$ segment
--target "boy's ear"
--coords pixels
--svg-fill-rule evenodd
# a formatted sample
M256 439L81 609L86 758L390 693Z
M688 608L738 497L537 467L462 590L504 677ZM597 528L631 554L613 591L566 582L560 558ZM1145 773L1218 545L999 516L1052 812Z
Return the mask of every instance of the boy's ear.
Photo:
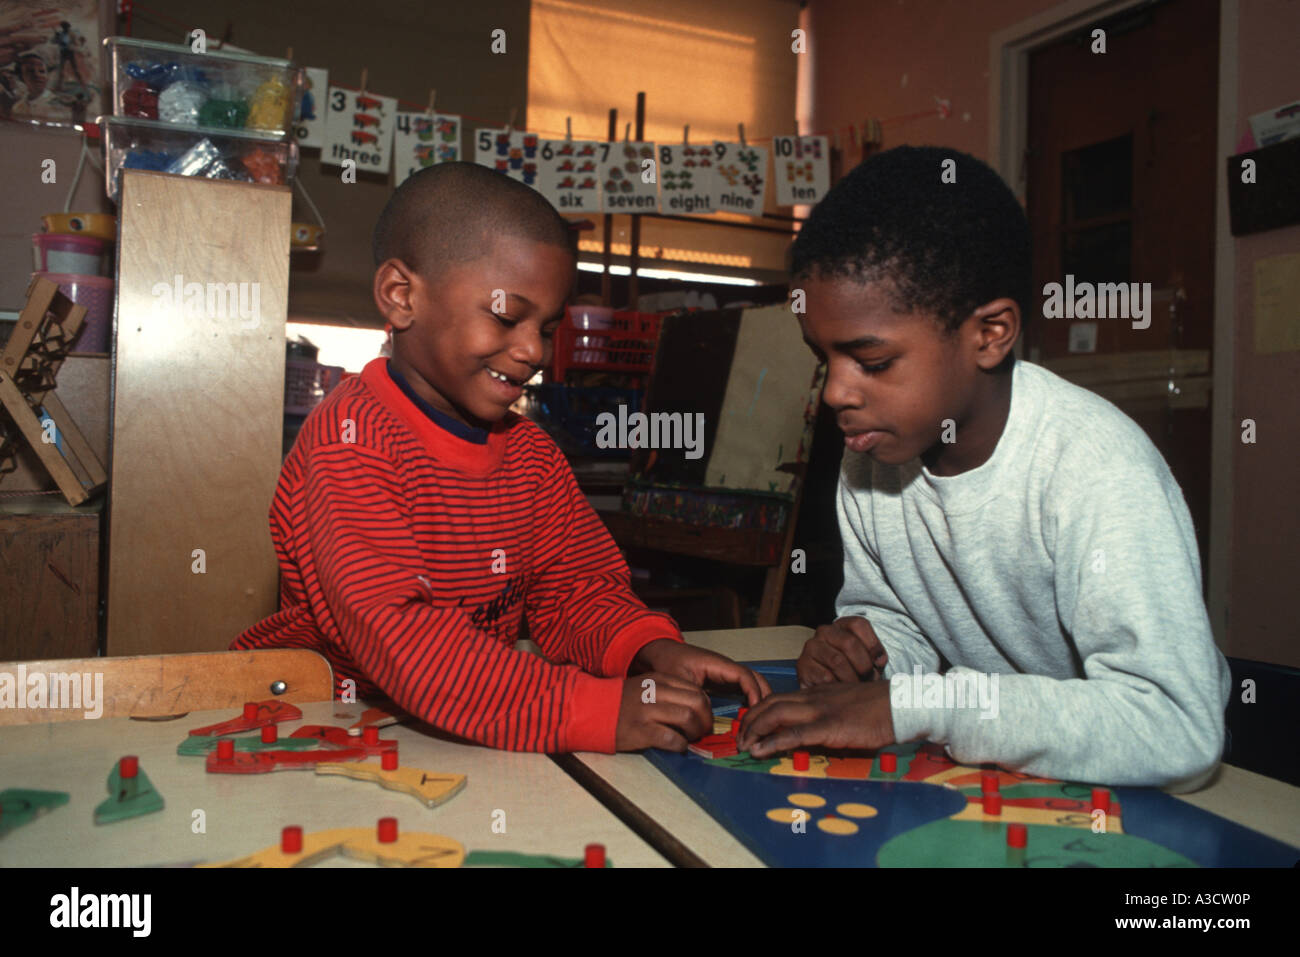
M971 317L977 320L975 331L976 339L976 361L981 369L992 370L999 366L1008 353L1012 352L1020 331L1021 319L1019 305L1011 298L999 298L981 306L974 311Z
M403 331L411 325L415 316L414 297L414 287L417 277L414 271L400 259L390 258L378 266L373 279L373 297L377 308L394 330Z

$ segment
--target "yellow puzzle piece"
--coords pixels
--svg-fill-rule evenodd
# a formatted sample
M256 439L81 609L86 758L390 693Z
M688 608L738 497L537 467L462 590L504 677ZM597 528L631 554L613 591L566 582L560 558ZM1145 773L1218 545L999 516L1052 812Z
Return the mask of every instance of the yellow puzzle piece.
M245 857L221 863L196 865L207 868L303 867L312 865L339 854L351 858L390 867L450 868L462 866L466 851L459 842L445 836L418 832L403 833L393 842L379 842L376 829L361 827L329 830L302 834L302 852L285 854L277 844Z
M458 774L441 774L410 767L399 767L393 770L384 770L379 762L323 762L315 765L316 775L332 774L376 783L384 788L410 794L430 808L435 807L459 793L466 786L467 776Z

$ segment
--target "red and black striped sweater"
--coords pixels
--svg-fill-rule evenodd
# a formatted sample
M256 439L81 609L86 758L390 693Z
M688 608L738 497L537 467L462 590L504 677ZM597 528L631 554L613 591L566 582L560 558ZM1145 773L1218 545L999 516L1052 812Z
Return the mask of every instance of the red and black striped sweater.
M382 692L410 713L440 728L493 747L553 752L580 750L613 752L623 683L634 656L652 639L681 637L671 617L648 610L631 591L626 563L585 498L555 443L533 423L512 413L493 427L482 445L450 433L423 413L391 379L382 358L332 391L307 420L284 464L270 513L272 537L281 568L280 611L247 630L232 643L231 649L291 647L315 649L332 662L338 694L352 678L359 698ZM523 615L547 659L513 649Z

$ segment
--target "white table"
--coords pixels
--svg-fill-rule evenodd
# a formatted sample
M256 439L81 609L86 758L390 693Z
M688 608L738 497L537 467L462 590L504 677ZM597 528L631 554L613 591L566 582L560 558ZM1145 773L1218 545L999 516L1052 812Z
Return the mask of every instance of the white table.
M668 866L668 862L572 780L547 755L499 751L442 738L419 727L391 726L380 729L381 740L397 739L401 764L438 772L467 774L465 789L433 810L406 794L382 789L378 784L304 770L284 770L250 776L206 773L202 757L180 757L175 750L189 730L237 716L224 712L195 712L167 722L124 719L83 720L0 728L0 789L17 788L68 792L70 803L43 814L0 839L0 865L60 867L136 866L232 860L279 843L282 826L301 825L305 832L346 827L375 827L380 817L396 817L400 832L420 831L444 835L461 843L467 851L510 851L581 859L586 844L601 843L615 867ZM166 803L162 811L103 825L93 824L93 809L108 796L105 781L115 761L132 753ZM301 724L351 725L364 707L325 702L301 705L303 720L278 725L282 739ZM195 811L204 811L206 833L193 833ZM496 811L504 811L505 833L493 832ZM340 857L321 866L366 866Z
M761 862L692 799L639 754L608 755L584 753L573 756L596 780L593 785L606 787L651 818L704 863L713 866L762 866ZM1175 797L1282 841L1300 847L1300 788L1261 775L1225 764L1207 788ZM686 641L738 660L796 659L812 631L809 627L783 627L685 633Z

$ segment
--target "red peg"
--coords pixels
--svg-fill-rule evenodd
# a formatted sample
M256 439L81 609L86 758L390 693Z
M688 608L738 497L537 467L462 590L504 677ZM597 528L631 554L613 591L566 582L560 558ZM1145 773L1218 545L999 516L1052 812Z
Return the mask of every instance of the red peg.
M119 774L121 778L128 779L137 777L138 773L138 756L123 756L119 762Z
M217 755L219 760L226 761L233 759L235 750L235 744L233 739L227 738L220 738L217 743Z
M259 705L255 702L246 702L243 707L243 718L250 721L254 720L258 717Z
M1091 793L1092 805L1094 810L1099 809L1106 813L1110 813L1110 807L1111 803L1110 792L1108 788L1093 788Z
M897 755L892 752L884 752L879 755L880 770L884 773L895 773L897 770Z
M1013 823L1008 825L1007 834L1007 843L1008 847L1023 849L1027 847L1027 828L1025 824L1021 823Z
M749 709L745 707L741 707L738 711L737 720L743 721L744 718L748 710Z
M372 746L379 744L379 728L374 726L366 726L363 731L363 743Z
M383 770L390 771L395 770L399 767L398 757L398 753L396 749L391 749L381 753L381 766Z
M302 852L303 832L301 826L287 826L282 829L281 846L281 851L286 854L296 854Z
M379 842L384 843L393 843L397 841L398 835L398 828L397 819L392 817L380 818L378 822L377 834Z
M584 852L584 868L604 868L606 863L605 854L605 847L601 844L592 843L586 846Z
M261 727L261 741L268 744L275 743L278 737L277 727L274 724Z
M983 810L986 815L1001 815L1003 799L1000 793L996 792L983 794Z
M986 770L981 773L981 792L984 794L997 793L1000 789L1000 785L998 772Z
M793 769L796 771L808 771L810 766L810 756L809 751L795 750L792 757Z

